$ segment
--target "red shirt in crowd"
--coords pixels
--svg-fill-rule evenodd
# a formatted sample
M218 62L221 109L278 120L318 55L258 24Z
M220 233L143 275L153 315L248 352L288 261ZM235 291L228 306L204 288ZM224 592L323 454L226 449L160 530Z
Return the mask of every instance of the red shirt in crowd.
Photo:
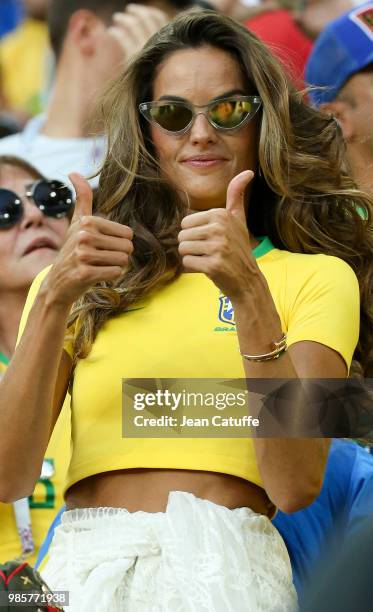
M283 9L265 12L250 19L245 22L245 26L259 37L264 42L270 47L272 52L281 60L291 78L299 89L304 88L304 71L307 60L312 48L312 41L304 35L295 22L290 12Z

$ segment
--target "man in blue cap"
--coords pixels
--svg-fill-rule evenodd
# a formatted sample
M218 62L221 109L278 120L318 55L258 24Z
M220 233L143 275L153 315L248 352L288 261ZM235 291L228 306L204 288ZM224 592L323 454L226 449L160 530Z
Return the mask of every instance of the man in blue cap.
M365 2L328 24L316 41L306 67L306 83L317 87L310 94L312 103L326 111L332 113L341 126L347 145L347 154L351 173L359 187L373 194L373 12L373 2Z

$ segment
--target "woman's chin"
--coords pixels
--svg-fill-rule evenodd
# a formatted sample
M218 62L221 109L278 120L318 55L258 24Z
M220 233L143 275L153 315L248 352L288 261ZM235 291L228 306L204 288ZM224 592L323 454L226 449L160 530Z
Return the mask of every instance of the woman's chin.
M189 199L190 209L194 211L200 211L209 210L215 208L221 208L225 207L225 203L226 199L225 194L220 197L221 198L215 197L217 198L211 198L211 196L202 197L196 197L189 194Z
M213 208L220 208L225 206L226 198L226 186L221 189L216 189L216 182L204 185L202 189L195 189L193 184L189 184L186 189L189 197L190 208L197 210L205 210Z

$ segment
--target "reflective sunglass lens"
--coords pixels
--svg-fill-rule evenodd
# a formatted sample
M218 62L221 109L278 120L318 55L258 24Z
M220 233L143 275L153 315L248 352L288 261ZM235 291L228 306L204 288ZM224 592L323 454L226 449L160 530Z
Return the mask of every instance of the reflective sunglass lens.
M0 188L0 228L9 227L15 224L22 216L22 203L15 193L9 190Z
M41 180L34 187L33 197L35 202L42 212L50 216L57 216L65 214L73 205L73 200L72 193L69 187L57 180L49 181Z
M253 110L253 105L251 101L243 100L223 100L210 107L209 113L211 120L217 125L224 128L232 128L237 126L248 117L247 116L252 114Z
M150 116L155 121L165 130L173 132L177 132L186 128L190 122L193 116L193 114L191 110L185 106L173 104L166 104L150 108Z

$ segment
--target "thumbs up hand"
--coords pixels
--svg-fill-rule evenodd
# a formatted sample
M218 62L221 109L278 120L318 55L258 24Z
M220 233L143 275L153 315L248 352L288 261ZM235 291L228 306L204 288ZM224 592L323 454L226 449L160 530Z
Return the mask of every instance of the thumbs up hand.
M78 173L71 173L69 177L75 189L76 195L76 199L73 217L72 218L72 223L78 220L85 215L90 216L92 215L93 201L93 194L92 189L90 185L86 179Z
M247 170L235 176L230 182L227 189L226 210L246 224L245 197L245 192L246 188L253 178L254 174L251 170Z
M250 238L247 224L245 206L245 192L246 188L255 175L250 169L237 175L230 181L227 191L226 208L212 209L188 215L183 220L181 225L182 230L179 234L179 252L182 258L185 271L205 273L232 302L239 300L250 287L250 279L252 274L257 272L257 266L254 258L251 253Z
M52 302L70 306L90 287L101 281L114 281L119 279L124 273L128 265L130 255L133 251L132 239L133 235L131 228L98 216L92 216L92 205L93 197L92 190L88 182L79 173L71 173L69 177L74 186L76 193L76 205L66 240L43 284Z

